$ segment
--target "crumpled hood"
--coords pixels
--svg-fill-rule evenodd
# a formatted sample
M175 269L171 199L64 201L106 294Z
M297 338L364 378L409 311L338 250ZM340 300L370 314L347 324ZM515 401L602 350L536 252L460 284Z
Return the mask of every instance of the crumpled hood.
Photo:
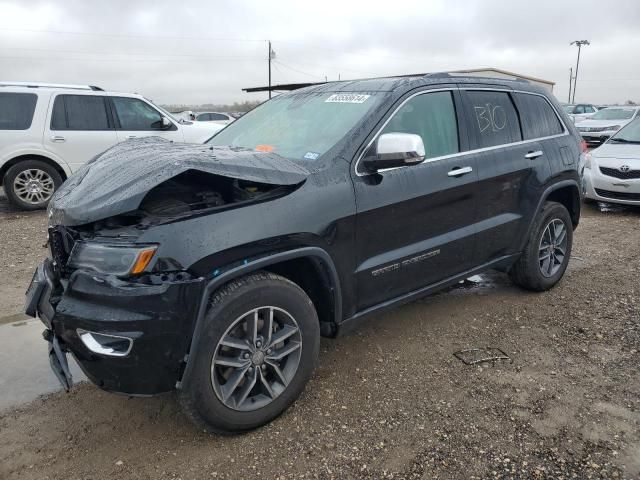
M276 154L215 146L174 143L158 137L147 137L117 144L92 160L71 176L55 194L49 205L49 225L64 225L69 226L85 224L137 209L146 194L154 187L188 170L194 170L236 179L279 185L295 185L304 181L309 174L308 170Z

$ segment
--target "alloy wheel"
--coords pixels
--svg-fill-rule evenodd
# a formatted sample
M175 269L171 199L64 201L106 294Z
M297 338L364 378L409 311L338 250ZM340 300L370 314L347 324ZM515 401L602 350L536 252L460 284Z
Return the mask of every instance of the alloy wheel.
M211 382L216 395L224 405L234 410L245 411L252 411L268 405L284 391L297 372L302 352L302 335L296 320L286 311L278 307L264 306L252 310L244 314L234 321L224 334L216 347L211 364Z
M32 205L36 205L44 203L50 199L54 192L54 181L48 173L39 169L30 169L20 172L15 178L13 184L13 189L16 195L24 202Z
M550 221L544 230L539 245L539 265L542 275L546 277L551 277L556 274L564 263L567 247L567 228L563 221L557 218Z

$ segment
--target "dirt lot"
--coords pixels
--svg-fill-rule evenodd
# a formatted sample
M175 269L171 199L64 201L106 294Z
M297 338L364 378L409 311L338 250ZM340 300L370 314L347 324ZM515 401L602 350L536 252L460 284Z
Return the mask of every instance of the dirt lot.
M299 401L279 419L257 431L237 437L212 437L195 430L180 413L173 395L149 399L114 396L85 383L68 394L53 394L0 416L0 479L201 478L424 478L462 479L477 478L640 478L640 315L638 279L640 275L640 209L603 213L588 206L575 238L574 257L564 281L552 291L541 294L526 293L511 286L503 275L492 275L478 287L453 289L378 317L352 335L336 340L323 340L320 367ZM0 198L0 260L2 316L19 311L24 289L34 267L43 254L45 215L13 213ZM512 360L482 367L464 365L452 355L456 350L484 346L500 347Z

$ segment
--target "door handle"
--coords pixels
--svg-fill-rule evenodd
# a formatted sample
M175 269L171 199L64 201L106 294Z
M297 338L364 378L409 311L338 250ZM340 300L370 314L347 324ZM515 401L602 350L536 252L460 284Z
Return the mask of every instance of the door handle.
M128 138L126 139L133 139L138 137L135 135L130 135L126 137Z
M473 171L472 167L468 166L466 167L456 167L450 171L448 172L448 176L451 177L458 177L472 172Z
M52 142L56 142L61 143L66 141L65 137L61 136L51 136L50 138Z
M534 159L539 157L543 155L543 151L539 150L535 151L532 151L528 152L525 156L526 159Z

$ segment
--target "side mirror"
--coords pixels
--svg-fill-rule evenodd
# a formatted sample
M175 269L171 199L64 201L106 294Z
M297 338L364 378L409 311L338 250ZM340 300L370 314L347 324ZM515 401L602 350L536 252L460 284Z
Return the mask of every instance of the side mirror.
M422 137L416 134L398 133L388 133L380 136L375 143L373 152L363 158L362 162L365 169L370 172L377 172L378 170L408 166L420 164L425 158L425 148L423 142Z
M165 130L171 128L172 124L169 119L164 116L162 116L160 122L160 129Z

